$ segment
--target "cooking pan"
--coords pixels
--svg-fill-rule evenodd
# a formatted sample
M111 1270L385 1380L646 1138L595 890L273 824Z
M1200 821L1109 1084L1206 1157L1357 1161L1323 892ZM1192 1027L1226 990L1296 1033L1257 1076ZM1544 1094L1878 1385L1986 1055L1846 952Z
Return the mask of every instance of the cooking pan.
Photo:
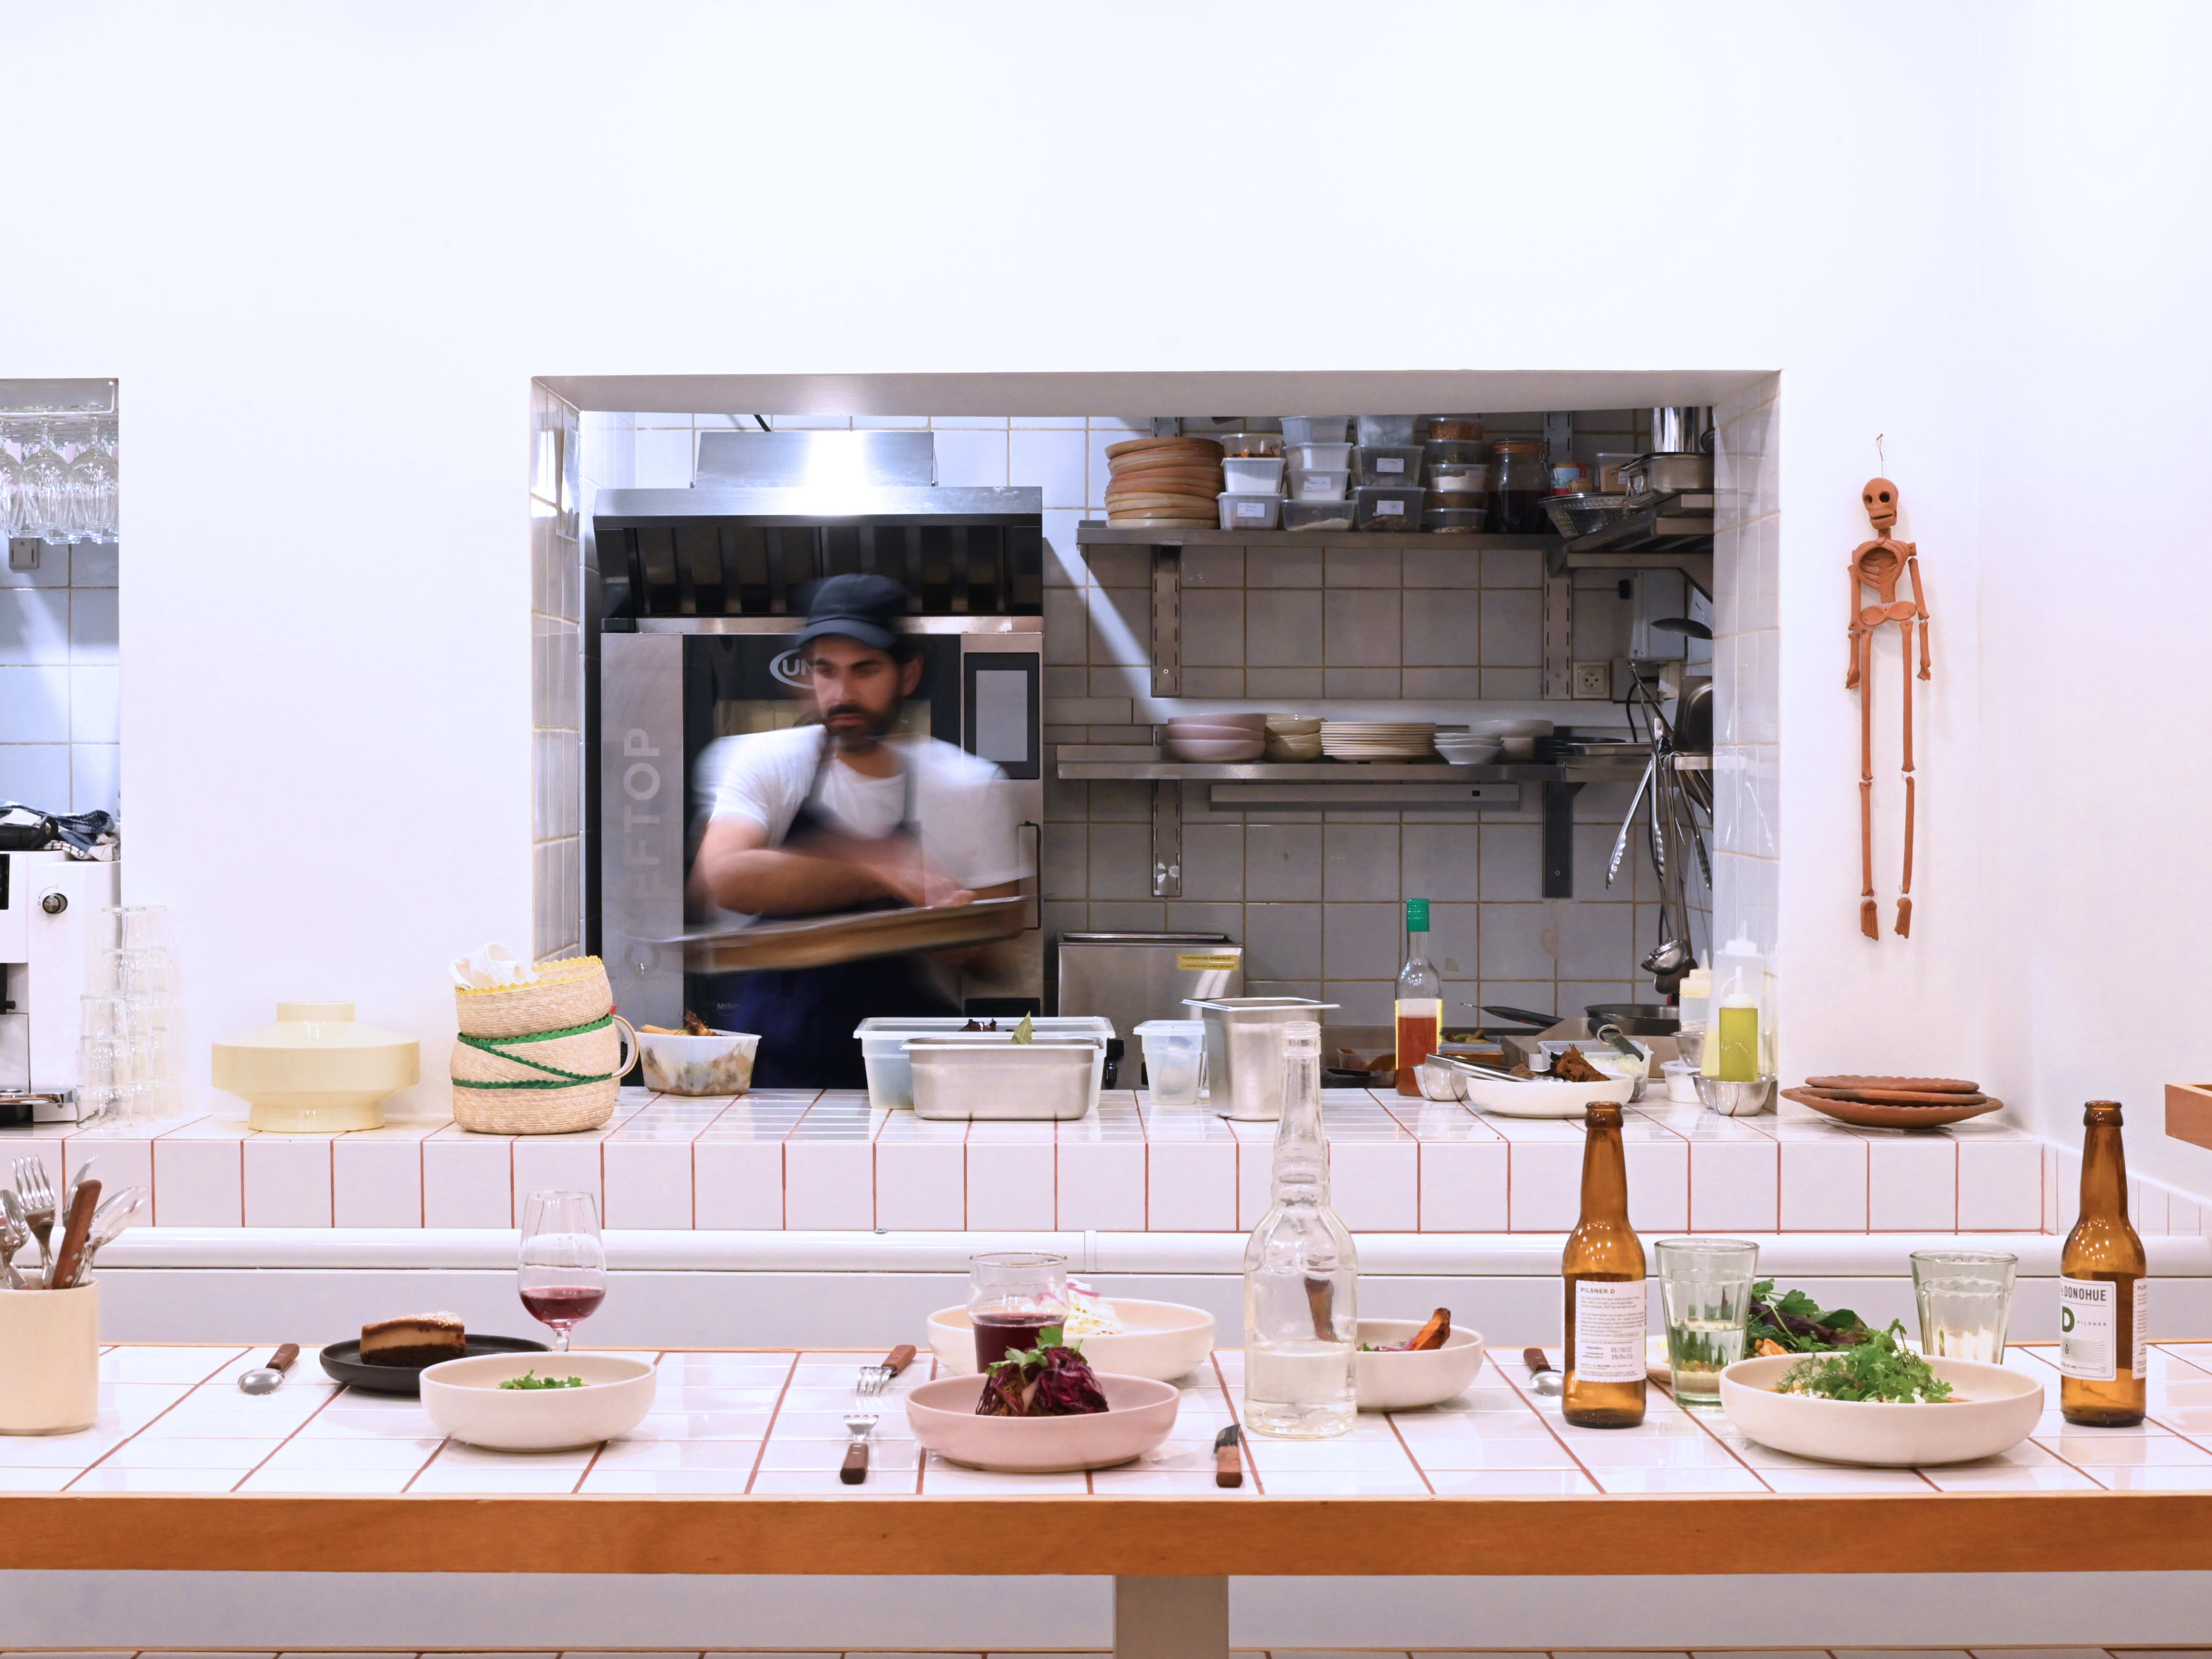
M1603 1024L1617 1024L1624 1035L1634 1036L1672 1036L1679 1028L1678 1010L1668 1005L1632 1004L1586 1005L1584 1013L1593 1028ZM1510 1006L1485 1005L1482 1012L1509 1019L1537 1024L1547 1028L1559 1022L1559 1017Z

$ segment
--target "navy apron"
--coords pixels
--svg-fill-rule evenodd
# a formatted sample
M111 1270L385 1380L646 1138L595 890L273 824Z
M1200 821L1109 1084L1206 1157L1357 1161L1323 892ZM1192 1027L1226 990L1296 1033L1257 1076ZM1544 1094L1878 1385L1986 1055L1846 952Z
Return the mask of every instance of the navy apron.
M921 963L908 955L887 955L812 968L759 970L711 976L704 981L707 1022L716 1029L756 1033L761 1036L751 1082L754 1089L864 1089L866 1077L855 1030L864 1018L957 1015L957 1007L933 982ZM828 827L812 801L833 752L827 732L804 799L780 844L787 846ZM892 834L917 838L913 770L902 763L906 799L901 822ZM906 908L889 897L838 914Z

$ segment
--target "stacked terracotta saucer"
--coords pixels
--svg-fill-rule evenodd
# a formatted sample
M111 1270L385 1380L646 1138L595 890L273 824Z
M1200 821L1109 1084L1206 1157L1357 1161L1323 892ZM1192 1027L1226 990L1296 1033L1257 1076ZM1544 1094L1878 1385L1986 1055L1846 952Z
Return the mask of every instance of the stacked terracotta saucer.
M1784 1097L1844 1122L1856 1126L1916 1130L1929 1129L2001 1109L2002 1102L1981 1091L1978 1083L1953 1079L1850 1074L1809 1077L1802 1086L1781 1091Z
M1135 438L1108 447L1106 453L1111 475L1104 494L1109 524L1212 528L1219 523L1218 497L1224 489L1223 446L1209 439L1178 437Z

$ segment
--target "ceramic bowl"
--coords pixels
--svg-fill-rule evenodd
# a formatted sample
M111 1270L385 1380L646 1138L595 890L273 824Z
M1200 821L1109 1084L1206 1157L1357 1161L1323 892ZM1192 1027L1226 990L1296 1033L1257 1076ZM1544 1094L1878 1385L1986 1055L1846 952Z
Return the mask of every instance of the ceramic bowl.
M1448 763L1458 764L1483 765L1495 763L1504 750L1504 740L1501 738L1466 737L1455 738L1439 736L1435 741L1436 750Z
M1236 740L1185 738L1170 735L1165 744L1170 757L1179 761L1205 763L1238 763L1260 760L1264 750L1264 740L1257 735Z
M655 1399L656 1370L650 1360L618 1354L579 1352L568 1353L497 1354L447 1361L425 1369L419 1378L422 1403L434 1425L444 1434L474 1445L501 1450L545 1450L591 1445L622 1436L639 1425ZM585 1388L508 1391L497 1384L534 1370L540 1376L582 1376Z
M759 1035L718 1031L704 1036L639 1032L637 1036L646 1086L662 1092L684 1096L734 1096L750 1090Z
M1085 1358L1097 1370L1169 1382L1179 1379L1206 1363L1213 1346L1216 1328L1213 1316L1201 1309L1169 1303L1116 1298L1110 1299L1116 1315L1129 1329L1126 1335L1086 1335L1080 1340ZM929 1316L929 1343L944 1372L970 1375L976 1370L971 1325L965 1308L947 1308Z
M1363 1410L1401 1411L1431 1407L1457 1396L1473 1383L1483 1361L1484 1346L1480 1333L1454 1324L1442 1348L1418 1352L1356 1352L1355 1374L1358 1407ZM1419 1332L1425 1321L1361 1319L1357 1322L1358 1340L1364 1343L1405 1342Z
M1504 738L1531 738L1552 736L1554 730L1554 723L1547 720L1537 719L1519 720L1500 719L1471 721L1467 730L1473 736Z
M1318 736L1325 722L1322 717L1269 716L1266 723L1266 730L1272 736L1289 737L1304 736Z
M1996 1455L2022 1443L2034 1429L2044 1407L2044 1386L2028 1375L1998 1365L1935 1357L1928 1362L1938 1378L1951 1384L1958 1398L1942 1403L1912 1404L1835 1401L1773 1392L1781 1376L1806 1355L1778 1355L1744 1359L1724 1369L1720 1378L1721 1406L1735 1429L1773 1449L1831 1462L1888 1467L1930 1467Z
M1540 1079L1507 1081L1469 1074L1466 1103L1477 1111L1498 1115L1526 1118L1582 1119L1589 1103L1611 1102L1626 1105L1633 1097L1638 1080L1627 1077L1600 1083L1570 1083Z
M1095 1373L1109 1407L1105 1413L1073 1416L1024 1419L978 1416L975 1410L984 1383L980 1376L955 1376L921 1384L908 1392L904 1401L908 1422L919 1445L954 1462L998 1473L1046 1473L1108 1468L1133 1461L1164 1441L1175 1427L1181 1396L1174 1384L1144 1377L1100 1371Z
M1196 740L1206 741L1252 742L1256 739L1264 741L1264 734L1256 734L1242 726L1195 722L1185 725L1170 725L1164 734L1171 744Z
M1264 754L1267 760L1287 763L1310 763L1322 760L1324 751L1318 738L1298 738L1279 739L1271 736L1266 741Z
M1267 727L1268 716L1264 711L1255 712L1219 712L1174 716L1166 723L1171 732L1183 726L1226 726L1256 736L1262 735Z

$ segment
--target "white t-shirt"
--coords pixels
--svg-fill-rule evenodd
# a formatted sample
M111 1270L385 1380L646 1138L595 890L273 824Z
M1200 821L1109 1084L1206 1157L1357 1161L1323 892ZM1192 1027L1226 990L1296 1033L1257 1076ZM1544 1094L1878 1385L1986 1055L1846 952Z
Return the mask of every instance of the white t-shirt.
M967 889L980 889L1019 880L1030 873L1019 851L1013 794L999 767L939 739L902 739L890 744L914 778L914 815L925 856L932 866ZM821 761L824 739L822 727L805 726L718 739L703 750L697 766L700 790L711 817L740 817L763 826L770 846L781 844ZM894 832L908 809L905 771L878 779L861 774L831 753L811 798L816 811L851 835L874 839Z

